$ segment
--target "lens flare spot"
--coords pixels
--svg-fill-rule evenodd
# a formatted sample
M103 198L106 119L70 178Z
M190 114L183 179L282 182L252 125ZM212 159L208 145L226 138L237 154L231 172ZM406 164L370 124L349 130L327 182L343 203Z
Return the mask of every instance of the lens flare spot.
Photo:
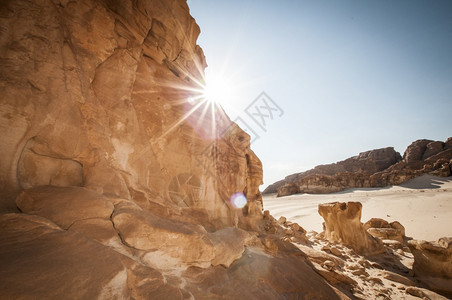
M232 195L230 200L233 206L237 208L242 208L247 204L247 200L244 194L240 192L238 192Z

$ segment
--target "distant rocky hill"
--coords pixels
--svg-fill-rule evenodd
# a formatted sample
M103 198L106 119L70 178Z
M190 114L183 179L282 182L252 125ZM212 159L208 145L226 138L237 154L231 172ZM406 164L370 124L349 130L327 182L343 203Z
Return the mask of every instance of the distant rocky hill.
M341 191L348 188L377 187L400 184L408 180L426 173L446 177L451 175L452 157L452 137L443 142L423 139L415 141L407 147L403 157L391 147L384 148L367 151L355 156L339 162L325 165L320 165L310 170L290 175L270 185L264 190L263 194L278 193L278 197L298 193L329 193Z

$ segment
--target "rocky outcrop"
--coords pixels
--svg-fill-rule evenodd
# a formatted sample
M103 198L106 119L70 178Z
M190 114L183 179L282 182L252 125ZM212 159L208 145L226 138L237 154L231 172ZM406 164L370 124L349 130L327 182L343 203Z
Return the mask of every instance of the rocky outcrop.
M339 173L334 175L310 175L299 180L298 184L300 191L305 193L318 194L331 193L338 192L344 190L348 188L359 188L366 187L370 185L370 177L368 174L356 173Z
M451 137L446 142L426 140L418 140L409 145L403 157L391 147L373 150L361 153L357 156L332 164L318 166L308 171L291 175L282 180L268 186L263 193L278 193L278 196L288 195L299 192L304 193L329 193L338 192L350 188L382 187L392 185L397 185L424 174L446 177L451 175L452 165L452 154Z
M391 185L397 185L424 174L428 174L436 176L446 177L451 176L452 164L452 148L449 147L446 140L446 143L428 140L419 140L412 143L405 152L403 160L393 165L381 172L376 173L371 176L371 186L376 187L381 187Z
M383 244L368 233L366 231L361 221L362 204L359 202L351 202L345 203L333 202L335 203L320 204L318 208L318 212L324 219L324 238L333 243L340 243L348 246L355 250L357 253L365 255L371 255L381 253L384 251Z
M412 271L415 277L432 289L452 297L452 238L448 238L440 238L437 242L433 242L414 240L408 241L408 245L414 257L414 262Z

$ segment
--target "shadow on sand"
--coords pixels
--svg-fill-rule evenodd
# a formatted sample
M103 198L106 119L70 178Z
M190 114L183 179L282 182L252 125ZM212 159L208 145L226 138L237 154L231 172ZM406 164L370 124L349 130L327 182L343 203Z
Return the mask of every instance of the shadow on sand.
M399 186L412 189L436 189L441 188L441 185L445 183L452 182L452 176L446 177L439 177L426 174L423 175L415 178L399 185Z

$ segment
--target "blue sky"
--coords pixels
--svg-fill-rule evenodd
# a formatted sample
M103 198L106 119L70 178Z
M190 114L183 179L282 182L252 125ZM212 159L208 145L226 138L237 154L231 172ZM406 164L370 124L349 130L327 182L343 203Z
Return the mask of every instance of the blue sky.
M228 84L227 99L220 103L233 120L238 118L259 136L251 146L264 164L264 184L261 188L292 173L303 171L320 164L336 162L370 149L392 146L402 154L406 147L414 140L424 138L443 141L452 134L452 1L427 0L423 1L412 0L300 1L236 1L188 0L191 13L201 28L198 44L203 48L208 63L207 76L220 78ZM282 116L276 115L267 120L264 132L245 111L263 90L284 112Z

